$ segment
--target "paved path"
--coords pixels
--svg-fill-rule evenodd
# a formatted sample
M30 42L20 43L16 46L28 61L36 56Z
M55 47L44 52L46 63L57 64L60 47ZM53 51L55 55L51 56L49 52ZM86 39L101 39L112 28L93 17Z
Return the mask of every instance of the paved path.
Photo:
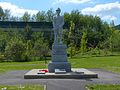
M47 90L85 90L85 85L88 84L120 84L120 74L116 74L100 69L88 69L94 72L98 73L99 78L97 79L86 79L88 80L82 79L24 79L24 74L29 71L25 70L12 71L2 74L0 74L0 85L15 85L19 84L17 85L24 84L39 84L48 85L46 86Z

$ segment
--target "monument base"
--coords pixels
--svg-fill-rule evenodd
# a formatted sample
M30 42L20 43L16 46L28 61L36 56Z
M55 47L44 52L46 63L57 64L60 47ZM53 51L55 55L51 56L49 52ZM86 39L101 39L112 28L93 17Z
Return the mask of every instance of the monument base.
M66 52L67 46L63 44L53 44L52 47L52 54L51 52L52 56L52 59L50 63L48 65L48 69L49 73L54 73L56 69L56 71L57 73L62 72L60 73L65 72L71 72L71 65L67 60L67 50Z
M43 69L34 69L28 72L24 75L24 79L87 79L94 78L98 78L98 74L83 68L78 69L80 68L75 68L77 69L72 69L72 71L67 73L62 73L64 74L60 73L61 74L57 73L59 74L54 73L50 73L48 72L43 74L42 72L40 75L39 71Z
M55 69L63 69L67 72L71 72L71 64L67 62L50 62L48 65L49 74L50 73L54 73L55 71Z

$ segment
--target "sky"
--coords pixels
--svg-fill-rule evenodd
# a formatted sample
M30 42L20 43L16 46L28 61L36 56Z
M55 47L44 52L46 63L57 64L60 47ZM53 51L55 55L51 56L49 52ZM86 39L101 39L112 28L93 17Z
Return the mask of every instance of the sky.
M72 10L76 10L76 9L80 11L82 14L87 15L92 15L96 16L96 15L100 17L103 21L107 21L108 23L112 22L113 19L115 23L115 25L116 25L120 24L120 0L0 0L0 5L5 11L5 9L9 9L11 14L11 15L20 17L21 16L27 11L28 13L32 15L37 13L39 11L46 11L50 9L51 8L55 11L58 7L61 8L62 12L62 13L67 12L71 12Z

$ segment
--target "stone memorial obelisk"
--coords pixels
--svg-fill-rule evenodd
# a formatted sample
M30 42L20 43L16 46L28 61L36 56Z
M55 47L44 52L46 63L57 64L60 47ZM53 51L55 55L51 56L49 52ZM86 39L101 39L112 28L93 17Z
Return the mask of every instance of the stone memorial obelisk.
M57 14L53 19L53 23L54 37L54 42L52 46L52 54L51 52L52 56L52 60L48 65L49 74L50 73L54 73L56 69L57 70L62 70L66 72L71 72L71 65L67 60L67 50L66 52L67 46L66 45L62 43L62 36L64 21L64 17L59 15L61 14L60 13L61 11L59 7L56 11L56 15ZM60 39L60 40L57 39L61 38Z

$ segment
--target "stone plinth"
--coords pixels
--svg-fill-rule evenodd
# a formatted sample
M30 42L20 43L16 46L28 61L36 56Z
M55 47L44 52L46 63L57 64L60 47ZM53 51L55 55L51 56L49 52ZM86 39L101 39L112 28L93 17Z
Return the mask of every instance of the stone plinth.
M61 73L48 73L50 72L43 74L44 73L40 74L39 71L42 69L34 69L28 72L24 75L24 79L85 79L98 78L98 74L83 68L75 68L77 69L72 69L71 72Z
M68 63L67 58L67 51L66 53L67 46L62 44L53 44L52 47L52 61L49 63L48 68L48 69L50 73L54 73L55 71L55 69L65 69L67 73L68 72L71 72L71 65L72 64Z

